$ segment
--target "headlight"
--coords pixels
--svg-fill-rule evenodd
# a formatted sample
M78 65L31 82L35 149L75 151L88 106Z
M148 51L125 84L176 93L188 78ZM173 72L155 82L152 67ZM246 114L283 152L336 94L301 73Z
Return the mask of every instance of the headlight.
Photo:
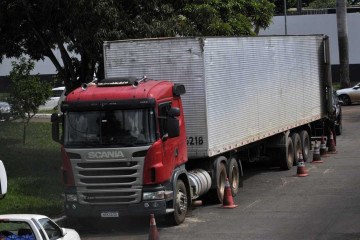
M71 202L77 202L78 201L77 196L76 194L67 194L66 197L66 201Z
M161 190L163 191L149 192L144 192L143 195L143 200L151 200L164 199L165 193L165 191Z

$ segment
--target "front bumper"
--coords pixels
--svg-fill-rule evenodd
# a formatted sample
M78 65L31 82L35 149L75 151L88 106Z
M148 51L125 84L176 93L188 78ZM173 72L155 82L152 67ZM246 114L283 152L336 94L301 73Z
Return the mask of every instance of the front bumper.
M153 200L151 201L144 201L136 204L122 205L111 205L107 206L101 205L88 205L80 204L77 202L65 202L65 212L66 216L71 217L81 218L86 217L104 217L102 218L111 217L136 216L147 215L151 214L162 215L166 213L166 200Z
M115 204L113 203L105 204L105 202L100 204L88 204L78 200L79 196L75 188L69 188L65 190L65 214L70 217L78 218L89 217L112 217L133 216L137 216L153 214L160 215L166 214L167 210L167 205L168 201L172 200L172 195L163 198L155 199L143 199L137 203L133 203ZM163 191L164 187L161 185L157 185L153 186L149 186L143 187L143 192L152 192ZM68 198L69 195L76 195L77 199L72 198Z

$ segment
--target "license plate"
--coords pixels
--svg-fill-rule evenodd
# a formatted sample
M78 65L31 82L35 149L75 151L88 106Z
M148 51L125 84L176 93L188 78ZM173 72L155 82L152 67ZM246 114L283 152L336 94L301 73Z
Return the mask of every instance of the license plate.
M119 217L119 213L117 212L110 211L108 212L101 212L101 217L106 218L112 218Z

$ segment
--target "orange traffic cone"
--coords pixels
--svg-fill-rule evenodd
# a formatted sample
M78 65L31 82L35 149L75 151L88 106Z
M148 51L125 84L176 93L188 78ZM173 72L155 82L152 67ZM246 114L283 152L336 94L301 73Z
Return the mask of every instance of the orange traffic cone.
M299 159L297 169L297 176L300 177L304 177L309 175L308 172L305 167L305 163L304 162L302 153L299 153Z
M150 223L149 236L148 240L159 240L159 234L156 226L156 222L154 216L154 214L150 214Z
M328 152L332 154L333 154L337 153L335 145L335 143L332 131L330 131L329 147Z
M222 208L226 208L230 209L235 208L238 206L234 204L233 197L232 195L230 186L228 178L227 177L224 191L223 204Z
M325 157L327 156L327 149L325 141L324 136L322 136L320 148L320 156Z
M320 148L317 142L318 141L315 141L315 145L313 155L313 159L312 163L323 163L323 161L321 159Z

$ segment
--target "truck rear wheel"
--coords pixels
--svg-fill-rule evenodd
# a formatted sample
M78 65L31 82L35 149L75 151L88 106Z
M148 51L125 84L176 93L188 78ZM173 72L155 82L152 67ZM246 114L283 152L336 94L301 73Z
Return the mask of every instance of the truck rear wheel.
M186 187L184 183L181 179L178 179L176 183L174 194L174 212L168 215L167 214L167 219L171 224L175 225L179 225L184 222L188 209L188 202L187 191Z
M206 203L210 203L215 204L222 203L225 189L226 180L227 176L226 167L224 163L219 163L215 170L215 177L214 181L216 184L216 188L213 188L208 191L202 198Z
M292 133L291 135L291 139L293 143L294 149L294 158L293 165L297 166L299 159L299 154L302 153L302 147L300 135L297 133Z
M310 155L310 138L308 132L306 130L302 130L300 133L301 144L302 146L302 151L304 162L305 162L309 161Z
M284 151L281 157L283 158L281 159L280 160L280 167L285 170L290 170L292 167L294 163L294 150L293 143L290 137L287 137L286 145L285 146L283 150Z
M234 197L237 195L239 188L239 181L240 177L239 166L235 158L231 158L228 165L228 177L231 190L232 194Z
M226 181L227 175L226 168L225 164L221 163L218 167L216 171L217 173L217 186L216 190L217 194L218 202L222 203L223 201L224 194Z

